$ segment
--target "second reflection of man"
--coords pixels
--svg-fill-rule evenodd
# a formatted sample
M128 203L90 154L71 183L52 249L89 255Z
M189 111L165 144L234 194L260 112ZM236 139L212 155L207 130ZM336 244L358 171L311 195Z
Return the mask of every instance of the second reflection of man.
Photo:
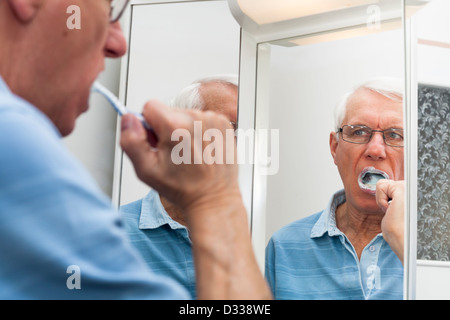
M388 228L382 223L383 211L377 204L375 198L375 184L380 179L404 180L403 123L403 88L400 81L387 78L378 78L365 83L346 95L336 110L336 130L330 133L330 149L334 162L338 169L344 188L333 195L325 210L301 220L296 221L279 230L272 236L266 249L266 276L276 299L394 299L398 300L403 298L403 267L401 259L394 253L386 239L393 239L385 233L395 228ZM393 236L403 237L402 233Z
M131 243L137 248L153 272L166 276L184 286L190 293L193 299L197 298L194 265L192 254L191 242L183 213L166 199L162 197L154 190L150 190L145 197L120 208ZM237 120L238 77L233 75L219 75L201 79L186 87L172 100L171 105L176 108L193 109L218 112L226 116L234 126Z

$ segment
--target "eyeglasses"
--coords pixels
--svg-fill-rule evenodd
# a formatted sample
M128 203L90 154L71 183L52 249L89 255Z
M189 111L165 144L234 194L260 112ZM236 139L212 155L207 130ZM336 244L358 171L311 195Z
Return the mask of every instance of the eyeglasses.
M366 126L358 125L345 125L339 129L338 133L342 133L342 139L347 142L351 143L360 144L364 144L368 143L371 139L374 132L382 132L384 141L388 146L395 147L404 147L404 138L403 129L394 128L390 128L385 130L374 130Z
M110 17L110 23L114 23L118 21L122 15L129 1L130 0L111 0L110 3L111 1L110 8L111 6Z

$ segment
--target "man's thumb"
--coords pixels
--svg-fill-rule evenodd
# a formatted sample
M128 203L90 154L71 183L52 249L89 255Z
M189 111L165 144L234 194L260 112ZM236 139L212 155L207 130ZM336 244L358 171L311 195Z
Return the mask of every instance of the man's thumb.
M122 148L136 167L140 163L140 159L144 157L144 155L149 148L150 147L147 141L147 135L145 130L143 126L139 120L135 116L130 114L127 114L122 117L121 122L121 133L120 144Z

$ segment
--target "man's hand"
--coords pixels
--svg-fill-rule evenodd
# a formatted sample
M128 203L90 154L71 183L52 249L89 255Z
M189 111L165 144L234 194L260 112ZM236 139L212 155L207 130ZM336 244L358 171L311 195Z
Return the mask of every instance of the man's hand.
M198 299L257 299L270 298L271 294L257 265L251 243L246 212L239 190L235 140L233 135L230 151L230 143L225 141L225 129L233 129L225 117L212 112L203 112L195 110L185 110L170 108L158 102L149 102L144 108L143 115L158 137L157 149L152 148L148 142L146 132L139 121L133 115L127 115L122 118L122 128L121 145L131 160L140 179L155 189L172 203L178 206L185 215L193 246L193 254L196 267ZM220 130L224 139L223 150L216 150L215 155L223 158L218 163L209 164L205 163L205 149L211 142L202 140L207 129ZM171 141L171 135L176 130L183 130L185 139L190 139L191 164L175 164L172 159L172 150L181 141ZM201 122L202 132L194 132L194 121ZM227 152L234 152L234 162L227 164ZM194 164L194 158L201 159L202 164Z
M186 210L204 202L205 198L211 198L219 196L240 196L237 177L238 169L235 158L232 164L226 164L226 151L236 153L234 142L231 150L225 150L226 143L223 144L223 164L205 164L203 151L209 142L202 141L205 131L209 129L220 130L225 138L225 130L231 128L229 122L225 117L212 112L203 112L196 110L185 110L170 108L159 102L154 101L148 103L144 108L143 115L158 137L157 151L148 144L146 137L146 131L132 115L125 115L122 120L122 127L121 146L134 164L137 175L142 181L155 188L163 196L176 205ZM172 133L176 130L185 134L182 138L185 145L190 146L191 164L175 164L172 159L172 150L181 141L171 141ZM202 131L194 133L194 122L201 123ZM194 159L201 160L202 164L194 164ZM220 152L216 149L216 155L220 157ZM215 199L219 201L221 197Z
M381 226L383 236L392 249L403 263L404 249L404 201L405 197L404 190L404 181L381 180L377 182L376 191L376 202L385 213L385 215L382 221Z

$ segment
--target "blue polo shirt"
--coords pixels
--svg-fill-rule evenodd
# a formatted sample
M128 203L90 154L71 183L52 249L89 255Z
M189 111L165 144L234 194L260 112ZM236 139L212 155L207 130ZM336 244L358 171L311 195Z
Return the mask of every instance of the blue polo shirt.
M196 292L195 271L192 253L192 245L187 228L172 219L164 208L160 200L159 194L152 189L144 198L129 204L125 205L120 208L124 221L126 229L132 245L139 251L150 268L156 273L169 277L177 282L190 292L192 297L196 299Z
M325 210L309 217L292 223L276 232L270 240L266 248L266 277L273 292L275 299L285 300L316 299L351 300L388 299L401 300L403 296L403 266L401 262L384 239L381 234L377 235L364 249L359 260L354 248L345 235L336 226L335 214L337 207L345 201L345 194L343 189L334 195Z
M56 127L41 111L17 96L13 95L0 76L0 268L0 299L185 299L190 297L186 291L172 280L157 275L151 272L136 250L129 243L118 212L112 206L109 199L101 192L92 178L66 148Z

